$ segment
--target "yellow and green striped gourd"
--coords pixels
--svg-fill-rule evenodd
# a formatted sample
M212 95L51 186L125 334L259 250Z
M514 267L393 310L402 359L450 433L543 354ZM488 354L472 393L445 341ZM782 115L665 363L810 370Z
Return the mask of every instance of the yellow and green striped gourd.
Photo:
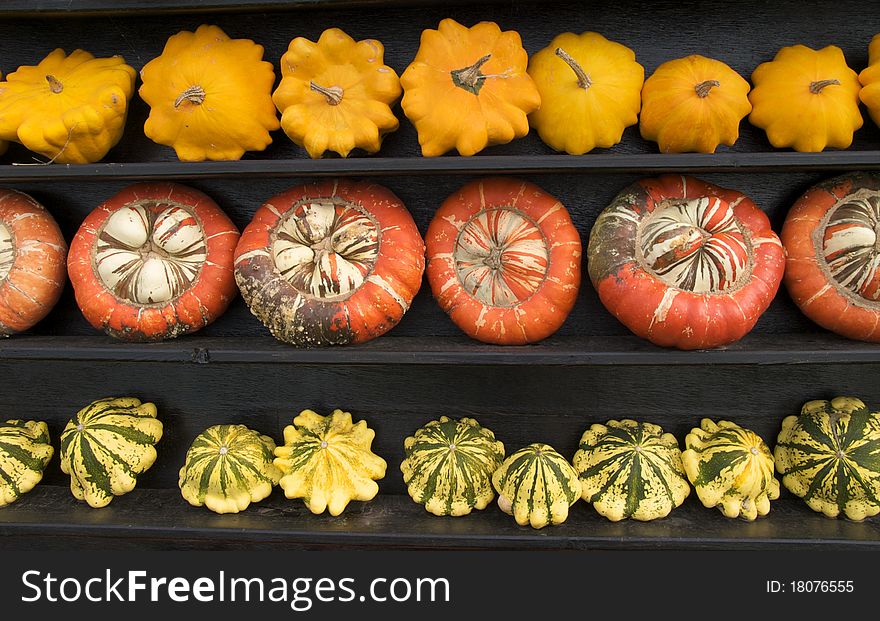
M683 469L679 447L674 436L663 432L662 428L654 424L625 419L608 421L605 425L593 424L583 435L573 461L583 487L583 498L595 508L597 512L612 521L630 518L642 521L648 521L667 516L672 510L682 504L691 491Z
M54 450L50 443L47 425L43 422L15 420L9 420L0 424L0 507L10 504L32 489L41 481L44 469L52 457Z
M570 507L577 502L581 495L581 487L575 471L565 458L547 444L533 443L511 454L493 474L493 484L499 495L498 505L504 512L514 516L517 523L522 526L529 525L536 529L563 523L568 517Z
M375 481L384 478L387 465L385 460L372 452L370 447L376 433L362 420L354 425L350 413L337 409L328 416L322 416L311 410L303 410L284 431L284 445L276 447L274 463L283 473L279 483L288 499L302 498L310 511L318 515L326 510L333 516L340 515L351 500L370 501L379 491Z
M803 498L811 509L833 518L842 513L850 520L859 521L880 513L880 412L871 412L861 400L853 397L837 397L830 401L818 400L806 402L799 416L790 416L783 420L774 453L777 471L782 475L782 484L796 496Z
M218 514L235 513L245 510L252 502L258 502L269 496L281 477L281 471L273 464L275 443L271 438L239 424L225 424L210 427L196 437L186 455L185 462L179 473L179 486L183 497L193 506L204 506Z
M470 418L453 419L443 416L419 429L404 441L405 457L400 466L409 494L414 501L425 506L430 513L440 516L460 516L468 514L474 509L482 510L494 499L491 477L504 458L504 445L496 440L492 431L482 426L475 420Z
M774 459L766 443L754 432L729 421L715 422L709 419L702 419L700 427L692 429L685 439L686 450L682 454L682 461L685 472L703 505L709 508L717 507L724 516L731 518L741 517L749 522L770 512L770 501L778 498L780 491L779 481L774 477Z
M61 436L61 467L63 472L70 475L70 488L75 498L86 501L90 506L97 508L107 506L115 497L132 491L136 484L136 477L150 468L156 460L157 454L154 446L162 437L163 425L157 418L157 409L153 403L144 403L133 397L99 399L80 410L67 424Z

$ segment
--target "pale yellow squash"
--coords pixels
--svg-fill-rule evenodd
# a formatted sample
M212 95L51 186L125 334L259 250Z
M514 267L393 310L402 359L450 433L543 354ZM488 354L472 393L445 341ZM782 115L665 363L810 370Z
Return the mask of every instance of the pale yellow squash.
M289 499L301 498L312 513L319 514L327 510L333 516L340 515L351 500L370 501L379 491L375 481L384 478L387 465L384 460L369 449L376 433L362 420L353 425L351 414L337 409L328 416L322 416L311 410L303 410L284 431L284 445L275 448L274 465L283 472L279 484Z

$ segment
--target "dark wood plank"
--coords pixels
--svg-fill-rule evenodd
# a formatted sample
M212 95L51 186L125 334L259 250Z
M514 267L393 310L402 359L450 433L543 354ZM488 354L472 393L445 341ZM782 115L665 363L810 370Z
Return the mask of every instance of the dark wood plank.
M308 177L433 175L464 174L583 174L640 173L645 175L672 172L707 173L802 172L819 171L880 170L880 150L813 153L768 152L762 153L675 154L646 153L636 154L601 153L579 156L557 155L489 155L466 158L458 156L431 158L412 157L338 158L314 160L301 158L287 159L251 159L227 162L115 162L75 165L0 165L0 183L118 179L132 181L166 179L193 180L222 178L245 179Z
M631 521L611 523L594 512L586 503L579 501L564 524L539 530L519 526L493 504L484 511L457 518L434 517L405 496L379 496L369 503L352 503L340 517L311 515L300 500L288 501L278 489L272 497L240 514L222 516L188 505L175 490L138 490L114 500L109 507L97 511L74 499L66 488L41 485L12 506L0 511L0 549L20 541L32 546L38 541L54 538L72 539L86 549L107 549L138 546L145 540L155 547L193 547L215 549L253 548L258 546L312 548L363 547L541 549L729 549L744 550L771 547L779 549L853 549L880 550L880 520L870 520L860 523L829 519L811 511L799 500L790 496L773 503L770 515L752 523L726 519L717 511L704 508L693 496L666 518L646 523Z
M387 6L426 6L462 4L470 0L380 0L179 0L175 1L161 0L5 0L0 6L0 16L29 17L77 17L103 15L134 14L148 15L182 13L227 13L257 11L280 11L306 9L333 10L339 8ZM506 3L525 0L482 0L483 4Z
M555 336L535 345L506 347L483 344L465 337L385 337L358 346L309 349L298 348L279 342L270 336L218 337L190 336L153 344L127 343L104 336L20 336L0 342L0 360L26 360L158 362L174 362L206 364L249 363L394 365L661 365L725 364L730 365L880 362L880 345L853 341L831 334L752 334L729 346L712 350L682 351L660 348L634 336Z

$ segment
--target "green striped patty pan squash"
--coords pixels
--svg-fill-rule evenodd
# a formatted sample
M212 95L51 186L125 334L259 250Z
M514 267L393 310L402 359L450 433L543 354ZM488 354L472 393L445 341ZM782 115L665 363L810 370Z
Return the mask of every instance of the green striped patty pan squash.
M18 500L24 494L30 491L41 481L45 467L51 459L54 450L50 443L47 425L43 422L9 420L0 424L0 508Z
M269 496L281 477L281 472L273 463L276 444L271 438L239 424L224 424L210 427L196 437L186 455L185 462L179 473L179 486L183 497L193 506L204 506L218 514L237 513L244 510L253 502L258 502Z
M581 487L575 471L565 458L547 444L533 443L511 454L494 473L492 480L498 495L498 506L505 512L513 516L519 525L539 529L551 524L555 525L563 523L568 517L570 507L578 501L581 495Z
M778 498L780 491L779 481L774 477L774 460L769 448L757 434L730 421L715 422L709 419L702 419L700 427L692 429L685 439L686 450L682 454L682 463L687 476L703 505L709 508L717 507L724 516L731 518L741 517L749 522L770 512L770 501Z
M99 508L108 505L114 498L132 491L136 484L136 477L150 468L158 456L154 446L162 437L163 425L157 418L157 409L153 403L143 403L135 397L101 398L80 410L67 424L61 436L61 467L63 472L70 475L70 488L75 498L86 501L91 507Z
M276 447L274 463L281 471L280 485L288 499L301 498L312 513L319 514L327 510L333 517L341 514L351 500L368 501L374 498L378 492L377 481L385 476L387 463L370 450L375 434L363 420L353 424L351 413L336 409L328 416L322 416L311 410L303 410L284 431L284 445Z
M860 399L851 397L837 397L830 401L818 400L806 402L799 416L790 416L784 419L774 452L776 467L782 478L783 485L796 496L803 498L810 508L834 519L842 513L850 520L859 521L880 513L880 412L871 412Z
M400 466L409 494L416 503L423 504L430 513L440 516L460 516L468 514L474 509L483 510L495 497L492 485L492 475L504 459L504 445L496 440L492 431L482 426L475 420L470 418L453 419L443 416L436 420L429 422L404 441L405 458Z
M582 485L583 497L600 514L612 521L630 518L642 521L649 521L667 516L672 510L682 504L691 491L683 469L680 451L675 437L663 431L658 425L626 419L608 421L605 425L593 424L583 435L573 461Z

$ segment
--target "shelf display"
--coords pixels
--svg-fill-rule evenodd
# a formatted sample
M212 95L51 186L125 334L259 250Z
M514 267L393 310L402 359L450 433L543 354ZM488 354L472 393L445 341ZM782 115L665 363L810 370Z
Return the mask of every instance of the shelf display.
M437 30L428 29L423 31L419 48L414 60L400 77L404 93L401 103L404 113L417 129L423 157L439 156L455 148L462 156L471 156L492 145L505 144L529 134L528 115L540 107L541 97L532 79L527 72L528 56L516 31L503 31L493 22L483 21L470 28L448 18L441 21Z
M581 240L564 205L532 183L510 178L488 178L471 182L445 200L433 217L426 236L427 274L434 296L456 325L470 337L484 342L504 345L533 343L544 339L559 329L574 306L580 283Z
M281 477L281 472L273 463L276 444L271 438L239 424L225 424L212 426L196 437L186 454L185 463L179 474L179 485L183 498L196 507L204 506L218 514L237 513L246 509L252 503L259 502L269 496Z
M29 195L9 189L0 188L0 337L7 337L31 328L44 318L58 302L66 281L67 244L55 220L47 210Z
M427 511L438 516L460 516L468 514L474 509L483 510L495 497L492 485L492 476L504 459L504 444L496 439L492 431L481 426L476 420L470 418L452 419L442 416L422 427L404 441L405 457L400 466L410 497L416 502L424 505Z
M144 127L144 134L156 143L172 147L181 161L238 160L248 151L262 151L273 141L270 132L280 128L271 94L275 79L273 64L263 60L263 47L248 39L232 39L218 26L202 25L194 32L182 31L169 38L161 55L148 62L141 71L140 96L151 109Z
M715 422L709 419L703 419L699 427L694 428L685 438L686 449L682 454L683 467L701 502L708 508L718 508L725 517L752 521L769 513L771 501L779 498L780 490L779 482L774 475L774 461L770 449L757 434L730 421Z
M854 132L863 126L863 121L859 108L859 92L861 87L856 73L848 67L841 49L832 45L816 51L801 44L780 49L773 61L762 63L752 73L753 88L749 96L753 109L749 117L750 123L766 131L769 142L776 148L791 148L800 152L820 152L827 148L848 148L852 143Z
M375 481L384 478L387 466L384 459L372 452L371 447L375 433L364 420L353 423L351 414L338 409L327 416L322 416L311 410L303 410L284 431L284 445L276 447L274 463L283 473L279 483L288 499L301 499L312 513L320 514L327 510L332 516L339 516L351 501L370 501L378 494L378 486Z
M599 33L587 32L580 35L567 32L555 37L548 46L535 53L529 60L528 71L538 90L541 100L541 107L529 115L529 122L544 142L557 151L562 151L572 155L581 155L598 148L609 148L621 142L624 129L637 123L641 102L641 91L644 80L644 69L636 60L635 52L623 45L607 39Z
M601 515L614 522L626 519L649 521L665 517L688 497L691 490L682 465L681 454L676 438L657 425L625 419L608 421L605 425L595 424L584 432L573 460L573 464L582 486L582 497Z
M368 153L378 153L384 136L399 129L399 122L391 108L401 96L402 91L397 73L384 63L384 45L375 39L356 41L339 28L331 28L324 31L316 43L300 36L292 40L287 51L281 58L281 81L272 98L281 115L281 127L293 142L304 147L311 158L320 158L329 150L346 158L353 149L362 149Z
M160 341L197 331L213 321L224 312L236 293L232 268L233 252L239 237L238 230L211 198L196 190L174 182L130 185L92 211L80 227L72 243L68 260L68 269L78 305L91 326L119 339L129 341Z
M719 145L733 146L738 139L740 121L753 110L748 98L750 86L737 72L721 61L698 55L693 55L662 63L645 82L641 95L640 133L643 138L658 143L661 153L678 153L689 152L714 153Z
M774 453L777 471L782 475L782 483L790 492L803 499L811 509L833 519L842 514L850 520L859 521L880 513L880 412L871 412L860 398L838 397L830 401L818 400L805 403L799 416L790 416L783 420Z
M601 214L591 230L588 252L588 269L593 284L606 308L635 334L661 346L685 349L705 349L732 343L749 332L775 296L785 268L784 250L767 217L751 199L738 191L722 188L688 176L667 175L656 179L644 179L625 188Z
M866 107L874 123L880 125L880 33L871 39L868 50L868 66L859 73L859 81L862 87L859 92L859 99Z
M661 122L675 118L676 108L725 110L723 123L672 126L676 138L714 137L714 153L673 152L641 137L643 79L669 60L711 55L746 79L785 44L838 45L854 71L862 69L875 26L852 0L819 3L808 10L752 0L712 5L631 3L589 11L574 2L492 7L380 1L337 10L321 2L302 10L278 2L208 6L195 0L87 7L51 0L39 13L20 2L0 6L0 29L7 44L3 76L57 48L123 55L138 70L161 54L169 36L209 23L264 48L262 56L224 56L210 76L244 91L213 128L202 124L205 141L249 127L272 144L227 161L187 161L143 133L152 106L135 98L121 139L99 163L42 165L48 159L12 142L0 168L0 183L26 192L49 208L68 244L93 209L129 184L147 180L190 184L214 199L240 231L257 218L276 219L264 239L239 257L252 300L236 300L234 241L230 253L232 302L198 332L160 342L121 341L91 327L76 302L83 294L71 287L41 322L0 344L2 417L46 422L57 454L62 428L78 408L103 395L152 395L164 427L156 461L131 491L98 512L71 496L68 478L50 461L38 486L0 511L0 548L179 549L644 549L880 549L880 514L855 524L827 519L785 488L762 517L763 500L739 502L734 466L689 482L685 453L698 447L685 436L705 418L733 421L773 445L783 419L809 399L854 393L869 404L880 403L880 343L853 341L813 323L778 285L785 255L761 217L739 219L749 197L778 233L795 198L827 175L880 168L880 131L867 117L848 150L805 153L771 146L762 130L715 103L736 83L736 106L751 105L742 79L709 77L690 84L678 78L681 97L658 107ZM502 511L490 474L511 451L540 440L571 462L587 426L623 418L652 422L676 437L691 495L662 519L611 521L562 485L542 487L522 478L523 492L550 493L569 512L564 524L535 530ZM242 424L283 446L282 429L306 406L326 416L340 405L376 432L367 451L388 461L382 479L345 470L345 498L376 482L379 492L368 502L333 503L330 477L286 481L303 500L288 499L281 485L262 500L267 482L236 491L210 483L232 469L184 458L192 443L213 459L224 445L199 436L216 426ZM604 278L598 289L552 270L550 251L569 248L571 267L587 271L598 258L587 256L590 228L619 191L635 180L672 173L676 192L701 187L689 174L738 193L723 199L739 228L731 233L705 217L713 197L670 227L633 228L634 262L649 243L654 253L642 272ZM358 110L396 113L395 132L369 128L369 141L311 152L286 136L284 118L324 133L355 134L351 117L338 114L358 91L324 74L341 66L320 41L357 59L355 73L400 80L428 28L434 57L455 57L434 82L421 81L434 139L451 145L441 157L423 156L420 133L395 100L381 105L375 91L357 100ZM525 180L552 195L523 220L541 232L504 245L514 230L478 216L488 195L468 194L475 212L447 212L450 236L464 242L437 299L426 269L425 240L439 206L466 184L490 175L502 176L518 201L535 197ZM372 222L381 248L374 257L369 233L347 237L364 222L339 202L314 213L297 220L273 198L302 183L332 189L337 178L387 187L412 216ZM494 41L475 39L481 19L497 22L508 62L495 67L492 57L466 76L482 86L477 96L453 84L452 72L478 63ZM493 309L465 289L503 294L500 283L522 299L543 304L509 312L532 332L524 336L514 318L492 326ZM529 90L505 74L515 43L531 56L527 69L542 104L527 115L518 98ZM185 124L205 118L212 99L190 90L176 112ZM514 126L513 117L527 119L531 132L494 144L485 117ZM484 124L486 149L464 157L456 149L461 132ZM845 237L848 257L868 256L870 218ZM463 416L480 421L479 460L465 460ZM258 85L241 77L241 66L273 63L274 84ZM652 340L635 335L615 314L643 310ZM685 291L675 279L701 260L693 278L719 291ZM438 23L454 16L467 40L440 41ZM265 103L275 96L261 125L244 108L258 96ZM167 110L194 82L162 87ZM496 249L468 255L467 218L478 241ZM753 273L768 281L749 297L729 279L749 285ZM383 244L403 229L410 231L403 252ZM466 291L445 311L437 301L459 286ZM602 287L616 287L618 306L604 306ZM385 255L408 276L378 271ZM553 235L577 233L579 246L560 245ZM619 248L606 243L597 262L611 262ZM277 105L296 74L300 92ZM720 142L721 129L739 132L732 147ZM661 288L653 299L641 289L624 294L651 281ZM373 458L356 449L351 471ZM536 521L553 522L553 509L538 508ZM703 337L725 340L744 337L706 350ZM104 312L122 307L117 297L104 297ZM669 284L655 272L681 268ZM835 306L841 324L856 316ZM252 447L264 464L268 444ZM159 82L173 74L168 56ZM740 232L759 219L761 233ZM513 492L502 505L515 515ZM628 82L612 93L610 78ZM203 315L195 304L186 323ZM839 87L827 84L815 101ZM713 505L709 493L729 493ZM164 335L170 308L157 328ZM290 297L268 296L276 286ZM283 125L270 131L271 114ZM619 218L640 219L628 209Z
M501 510L514 517L519 526L530 526L535 529L561 524L567 520L570 508L581 498L581 487L577 474L569 462L552 447L544 443L533 443L510 454L492 476L493 485L498 494L498 505Z
M0 140L19 142L30 150L49 159L50 163L69 164L98 162L121 139L136 78L136 71L125 63L123 57L96 58L88 52L78 49L68 55L61 49L56 49L35 66L21 66L0 83Z
M310 347L361 343L380 336L395 326L407 311L420 286L424 269L424 243L406 207L391 191L377 184L344 180L333 180L298 186L271 198L258 210L244 231L235 252L235 277L244 299L253 313L277 339L299 346Z
M787 255L785 283L789 293L804 314L823 327L851 339L880 342L880 175L873 173L851 173L832 178L811 188L797 200L787 214L781 236Z
M23 495L29 492L42 480L44 471L54 453L50 440L48 428L45 422L14 420L8 420L0 424L0 508L15 502Z
M157 419L157 408L153 403L141 401L135 397L100 398L80 410L66 425L61 435L61 470L70 476L70 489L75 499L84 501L93 508L105 507L116 497L132 491L136 485L137 476L148 470L156 462L157 454L154 446L163 436L163 423Z

